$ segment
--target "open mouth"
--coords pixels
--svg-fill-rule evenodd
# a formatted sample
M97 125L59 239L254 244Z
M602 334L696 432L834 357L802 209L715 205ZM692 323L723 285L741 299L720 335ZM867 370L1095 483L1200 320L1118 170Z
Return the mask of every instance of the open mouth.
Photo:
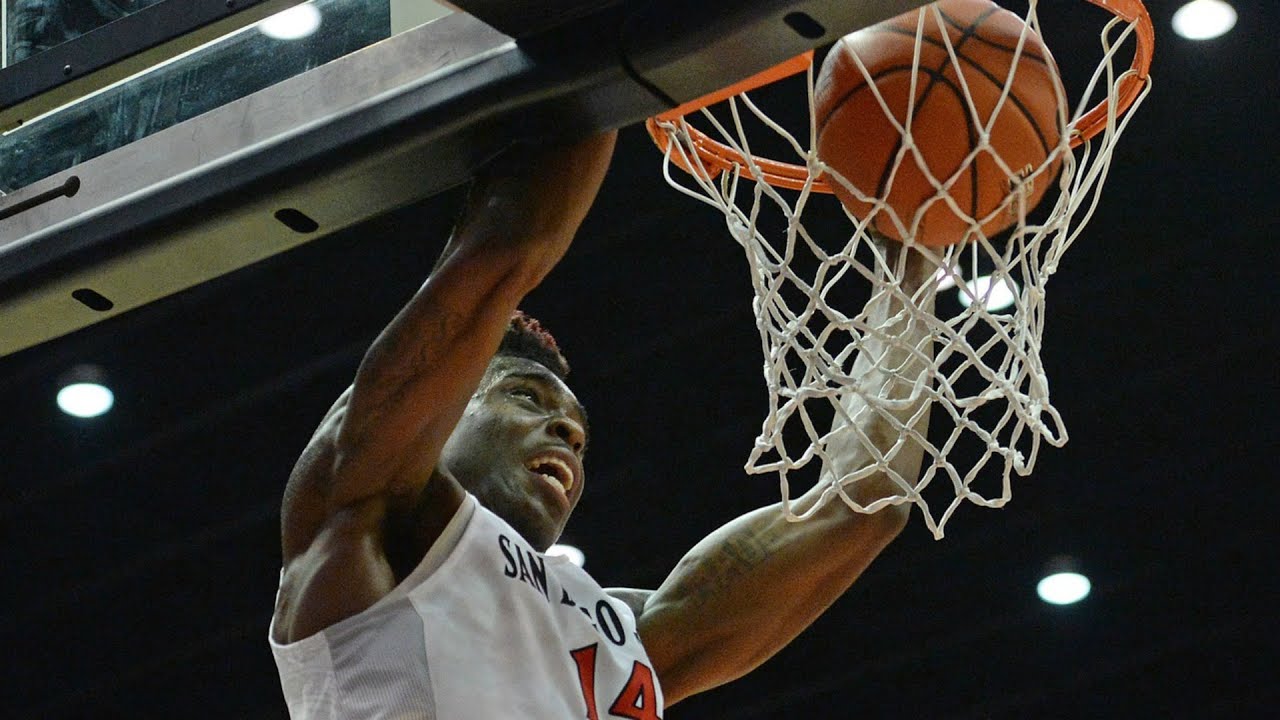
M573 471L567 463L558 457L547 455L541 455L526 461L526 468L533 473L541 475L548 481L556 484L563 488L566 495L574 485L575 479Z

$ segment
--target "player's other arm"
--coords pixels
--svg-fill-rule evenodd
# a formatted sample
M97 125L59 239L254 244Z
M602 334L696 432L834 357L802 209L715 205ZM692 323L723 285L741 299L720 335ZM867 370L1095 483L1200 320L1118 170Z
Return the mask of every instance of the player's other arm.
M836 499L804 522L787 522L779 505L759 509L733 520L704 539L683 558L657 591L644 600L637 625L662 685L668 705L741 676L779 651L831 605L905 526L910 505L888 505L872 515L857 513ZM901 439L896 423L907 424L923 435L928 421L922 394L913 392L933 342L926 329L901 311L901 299L887 293L872 298L868 307L871 323L881 329L862 344L855 366L860 392L897 400L888 411L896 421L869 409L856 392L841 401L847 414L834 425L840 436L824 474L858 478L851 492L863 506L904 493L894 474L913 484L918 476L923 450L916 442ZM912 251L903 261L909 290L929 283L934 267ZM796 500L799 512L813 506L821 492L818 487ZM874 465L868 442L889 459L887 469L866 470ZM884 247L890 263L898 263L899 246Z

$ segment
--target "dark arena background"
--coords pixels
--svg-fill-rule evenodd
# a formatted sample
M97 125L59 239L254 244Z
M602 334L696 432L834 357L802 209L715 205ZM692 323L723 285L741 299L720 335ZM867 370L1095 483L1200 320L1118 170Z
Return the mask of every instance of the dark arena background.
M1231 0L1240 18L1231 33L1203 42L1183 39L1170 26L1180 1L1149 0L1158 36L1151 94L1121 140L1102 202L1050 283L1044 353L1054 400L1071 434L1065 449L1043 448L1034 476L1016 480L1011 503L998 511L964 505L935 542L917 516L858 583L795 643L748 677L669 709L668 720L760 719L1263 718L1280 703L1277 680L1276 430L1280 203L1276 188L1280 6L1269 0ZM279 569L278 510L289 469L327 408L351 379L367 345L428 274L459 210L463 185L448 188L88 327L0 357L0 541L6 578L0 613L6 657L4 718L285 718L286 712L266 638ZM569 255L524 306L555 333L574 368L570 380L591 413L587 492L563 540L584 549L587 569L605 586L654 587L693 543L738 513L777 500L777 479L741 471L767 406L745 262L717 213L665 186L659 156L641 128L626 127L603 191ZM1076 78L1096 64L1096 18L1082 0L1041 0L1041 16L1063 74ZM87 365L115 392L112 412L90 420L67 416L54 403L61 382ZM1041 573L1064 555L1092 580L1092 594L1074 606L1049 606L1035 595ZM17 177L66 147L49 138L25 155L0 155L7 193L27 182ZM212 69L181 96L194 103L222 81ZM11 25L4 84L19 69ZM239 60L235 75L270 72Z

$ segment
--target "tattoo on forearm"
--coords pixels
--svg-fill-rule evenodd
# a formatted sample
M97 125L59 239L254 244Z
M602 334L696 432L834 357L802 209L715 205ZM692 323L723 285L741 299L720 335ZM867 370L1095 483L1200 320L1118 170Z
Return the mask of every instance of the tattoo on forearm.
M410 371L416 374L437 362L441 351L451 342L450 333L456 331L458 322L448 311L439 311L424 319L421 336L413 338L409 341L418 343Z
M700 558L696 569L688 578L690 586L690 598L695 606L703 606L767 560L778 547L780 539L776 533L766 531L758 534L749 534L728 539L712 554Z
M370 350L376 356L375 365L378 369L371 378L376 384L389 388L394 388L415 377L438 362L443 350L449 347L452 341L451 334L457 332L459 321L457 315L440 308L421 308L416 310L418 317L409 316L400 318Z

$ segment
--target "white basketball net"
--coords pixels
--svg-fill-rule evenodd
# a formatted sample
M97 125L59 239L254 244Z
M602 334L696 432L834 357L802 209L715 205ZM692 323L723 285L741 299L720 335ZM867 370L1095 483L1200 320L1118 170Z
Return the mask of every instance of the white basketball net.
M1019 219L1013 229L989 239L972 217L973 241L937 251L909 242L940 268L934 284L913 292L903 286L902 264L893 262L872 237L869 218L851 217L834 198L811 191L815 177L834 177L814 152L813 68L808 71L809 124L806 142L774 121L744 93L701 113L701 129L749 158L754 143L747 134L776 133L771 142L794 152L793 162L808 169L809 181L798 191L779 189L753 178L763 175L753 159L712 179L707 172L672 172L673 152L685 166L703 168L683 119L660 125L671 141L664 164L664 177L673 187L722 211L732 237L745 251L755 295L753 307L764 351L764 372L769 394L769 412L745 466L748 473L779 473L786 517L800 521L837 497L859 512L873 512L888 504L918 504L934 537L941 538L947 521L964 501L999 508L1011 498L1010 478L1032 472L1042 441L1058 447L1067 441L1066 427L1050 400L1049 384L1040 356L1048 281L1096 208L1115 146L1132 113L1117 118L1113 109L1102 132L1072 151L1066 131L1052 157L1061 160L1061 174L1038 208L1025 208L1011 196L1009 206ZM831 430L834 418L849 418L842 401L853 393L898 432L898 443L884 449L859 432L865 464L844 474L830 472L835 443L848 443ZM1114 99L1133 52L1134 26L1116 19L1101 31L1102 58L1072 116L1062 110L1060 131L1105 97ZM887 343L888 354L913 354L920 362L896 384L909 390L887 398L858 386L850 367L859 350L872 340ZM819 504L795 511L789 475L816 459L824 470L815 482L825 486ZM875 473L885 473L901 492L864 505L853 497L855 483ZM906 441L918 442L925 452L919 476L903 477L891 463ZM932 359L900 343L901 328L922 324L933 337ZM876 320L862 305L893 297L903 310ZM921 414L904 406L930 412L927 438L913 429ZM1034 0L1023 20L1040 33ZM847 302L836 301L856 284L864 295ZM867 203L879 200L845 182L846 187ZM931 7L921 14L921 23L942 21ZM940 495L946 503L938 514L926 497ZM894 213L881 199L873 213ZM938 294L953 287L960 303ZM913 218L893 218L908 228ZM912 147L906 138L902 158Z

